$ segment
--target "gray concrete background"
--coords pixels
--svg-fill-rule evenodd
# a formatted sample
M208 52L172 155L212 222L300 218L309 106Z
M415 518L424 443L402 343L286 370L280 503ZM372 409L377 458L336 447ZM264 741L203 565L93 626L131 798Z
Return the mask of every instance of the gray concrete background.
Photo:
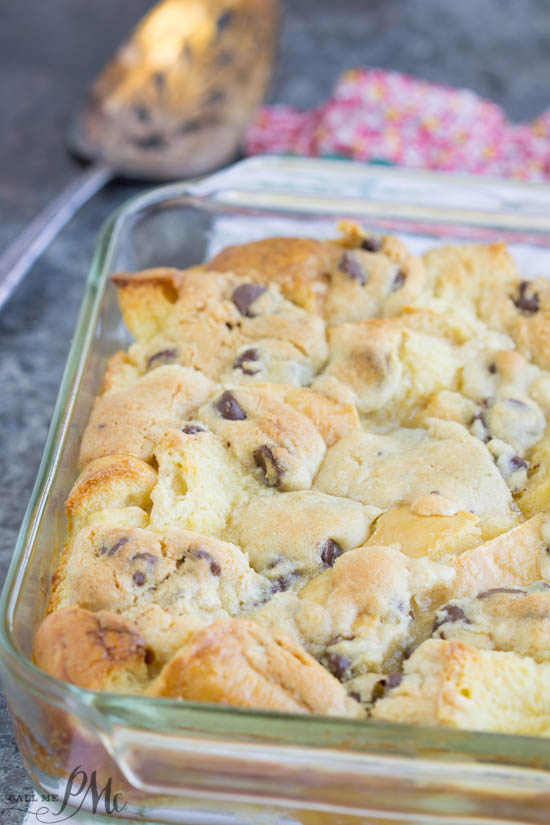
M339 73L352 65L375 65L416 74L426 79L468 87L499 102L513 119L531 118L550 105L550 4L543 0L386 0L287 0L278 71L271 98L301 106L314 105L326 96ZM47 0L0 1L0 249L69 181L77 166L63 148L64 129L69 116L92 77L140 15L152 4L146 0ZM72 221L37 264L0 316L0 582L4 577L35 476L66 357L97 232L111 210L143 186L117 183L100 194ZM0 705L0 812L5 794L31 790L13 739L5 707ZM18 825L23 820L20 811L5 810L2 825Z

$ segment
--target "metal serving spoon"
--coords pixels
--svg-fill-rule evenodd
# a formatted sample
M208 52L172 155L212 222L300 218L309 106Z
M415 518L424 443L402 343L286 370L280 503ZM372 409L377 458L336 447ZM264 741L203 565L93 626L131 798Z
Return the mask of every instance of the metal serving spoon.
M244 131L265 95L272 75L279 18L279 0L162 0L143 19L95 81L69 129L68 144L73 151L94 163L73 180L11 243L0 258L0 309L41 253L77 210L109 181L118 176L157 180L177 179L205 173L235 158Z

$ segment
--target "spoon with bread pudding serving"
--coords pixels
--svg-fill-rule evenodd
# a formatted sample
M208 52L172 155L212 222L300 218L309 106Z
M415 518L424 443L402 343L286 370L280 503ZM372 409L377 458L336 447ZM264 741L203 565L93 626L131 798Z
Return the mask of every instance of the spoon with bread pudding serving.
M163 181L200 175L226 164L237 156L242 135L266 93L273 71L279 20L279 0L162 0L145 16L91 86L84 103L69 128L68 145L75 154L91 162L10 244L0 257L0 309L38 257L81 206L110 181L118 176Z

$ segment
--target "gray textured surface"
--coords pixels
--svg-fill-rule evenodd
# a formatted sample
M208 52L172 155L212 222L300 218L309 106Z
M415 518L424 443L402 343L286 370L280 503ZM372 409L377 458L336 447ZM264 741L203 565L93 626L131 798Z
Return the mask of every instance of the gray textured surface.
M339 72L352 65L371 64L413 73L428 79L471 88L498 101L514 119L531 117L550 104L550 6L546 0L461 0L455 4L438 0L343 0L288 0L274 99L305 106L316 104L328 93ZM3 142L0 151L0 248L71 178L76 166L63 149L63 130L70 113L91 78L136 18L151 4L145 0L93 0L47 0L20 0L16 3L2 2L0 12L0 120ZM3 439L0 454L0 580L4 575L37 469L97 233L102 222L121 201L141 188L137 185L114 184L96 198L69 225L36 266L0 316L0 430ZM5 794L30 788L14 743L4 706L0 710L0 811ZM3 812L2 825L19 825L23 815L15 810Z

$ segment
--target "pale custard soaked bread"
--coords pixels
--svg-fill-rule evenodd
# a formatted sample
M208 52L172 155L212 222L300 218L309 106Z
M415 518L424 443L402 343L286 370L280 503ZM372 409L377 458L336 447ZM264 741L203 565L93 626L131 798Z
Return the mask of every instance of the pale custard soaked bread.
M185 270L162 268L114 275L123 317L135 341L110 359L81 444L80 471L66 502L67 542L53 578L48 614L35 635L34 661L52 675L88 689L255 708L522 733L550 735L550 350L547 345L550 286L521 273L504 244L446 246L417 257L397 237L372 235L356 224L345 222L338 239L268 238L224 249L205 264Z

